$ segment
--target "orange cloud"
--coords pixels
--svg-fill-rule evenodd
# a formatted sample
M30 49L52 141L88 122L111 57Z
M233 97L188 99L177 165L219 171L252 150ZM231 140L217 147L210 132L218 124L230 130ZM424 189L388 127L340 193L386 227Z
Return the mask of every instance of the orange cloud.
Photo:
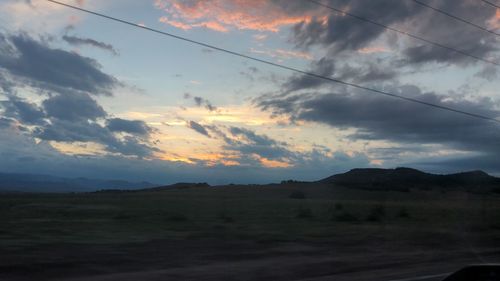
M389 49L386 48L381 46L376 46L372 47L367 47L356 50L360 53L367 54L378 53L389 52Z
M260 50L252 48L251 47L250 52L259 54L263 54L274 58L280 58L284 59L297 58L308 60L312 60L313 59L312 55L306 52L296 51L287 50L283 49L267 50Z
M161 18L161 22L186 30L198 27L204 27L213 30L225 32L232 28L244 30L251 30L277 32L283 26L291 25L303 22L309 22L315 14L309 13L291 15L281 7L268 0L196 0L192 1L172 0L168 1L164 0L156 0L155 5L156 7L165 11L168 15Z
M496 12L494 16L487 22L490 28L495 29L500 29L500 9L496 9Z
M284 162L274 160L270 160L266 158L260 157L259 160L262 166L269 168L286 168L291 167L291 164Z

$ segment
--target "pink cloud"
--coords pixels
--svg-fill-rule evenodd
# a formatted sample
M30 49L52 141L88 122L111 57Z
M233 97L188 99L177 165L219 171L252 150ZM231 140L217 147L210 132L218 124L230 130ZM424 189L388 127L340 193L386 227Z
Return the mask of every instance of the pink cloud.
M308 12L300 14L291 14L275 3L269 0L194 0L190 1L174 0L155 0L156 7L165 11L167 15L163 17L160 21L167 24L186 30L198 27L204 27L209 29L224 32L226 32L232 29L278 32L281 27L296 24L302 22L309 22L316 15L312 12Z
M496 9L496 12L494 16L487 22L490 27L494 29L500 29L500 9Z
M375 46L371 47L367 47L356 50L360 53L366 54L379 53L390 52L390 50L385 47L381 46Z
M253 53L266 55L275 58L283 59L300 58L298 59L312 60L313 56L310 54L306 52L281 49L270 49L262 50L251 48L249 51Z

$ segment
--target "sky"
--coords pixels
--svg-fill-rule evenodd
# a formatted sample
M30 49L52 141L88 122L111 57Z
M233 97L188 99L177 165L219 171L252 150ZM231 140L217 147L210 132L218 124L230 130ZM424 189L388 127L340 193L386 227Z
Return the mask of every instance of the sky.
M315 180L352 169L365 167L388 168L407 166L437 173L446 173L480 169L500 176L500 124L430 107L319 79L220 52L87 14L42 0L1 0L0 6L0 172L47 174L57 176L150 181L155 183L206 182L213 184L274 182L288 179ZM422 101L500 119L499 66L479 60L393 32L304 0L108 0L60 0L66 3L261 59L344 81ZM500 36L480 30L407 0L323 0L322 3L490 61L500 62ZM500 34L500 9L476 0L426 0L428 4Z

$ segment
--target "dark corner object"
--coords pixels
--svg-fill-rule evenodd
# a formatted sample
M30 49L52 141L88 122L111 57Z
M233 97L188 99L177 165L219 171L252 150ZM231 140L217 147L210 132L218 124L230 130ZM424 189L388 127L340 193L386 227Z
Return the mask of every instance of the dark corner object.
M485 264L483 265L476 265L468 266L452 274L442 281L500 281L500 264Z

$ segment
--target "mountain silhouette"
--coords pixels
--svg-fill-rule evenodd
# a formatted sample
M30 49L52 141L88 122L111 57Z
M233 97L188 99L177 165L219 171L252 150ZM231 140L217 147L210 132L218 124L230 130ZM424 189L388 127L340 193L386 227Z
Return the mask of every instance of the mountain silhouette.
M317 182L327 184L332 184L350 187L375 190L393 190L406 191L412 188L426 189L439 188L462 188L468 191L489 191L493 189L500 188L500 178L493 177L482 171L474 171L443 175L432 174L409 168L382 169L376 168L367 168L363 169L353 169L345 173L333 175Z

